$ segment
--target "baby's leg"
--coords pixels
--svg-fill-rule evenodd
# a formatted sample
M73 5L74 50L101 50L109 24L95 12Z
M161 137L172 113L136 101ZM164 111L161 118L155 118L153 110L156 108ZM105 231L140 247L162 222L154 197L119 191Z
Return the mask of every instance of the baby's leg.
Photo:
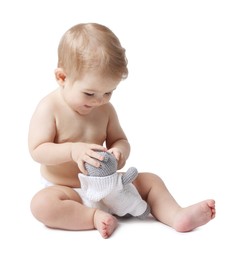
M94 216L94 224L95 228L99 231L103 238L108 238L113 233L116 228L118 224L117 219L113 216L110 214L105 212L98 209L96 209Z
M215 217L215 201L211 199L209 200L205 200L185 208L181 209L177 215L176 216L173 228L180 232L185 232L190 231L209 222L209 221Z
M105 238L109 237L115 229L117 225L117 221L115 217L109 214L96 209L87 207L83 205L81 199L77 193L72 189L67 187L61 186L51 186L40 191L34 196L31 202L31 209L34 216L41 222L48 227L53 228L68 230L83 230L98 229L101 235Z
M180 232L185 232L190 231L198 227L207 223L215 217L215 200L206 200L190 206L185 208L180 207L180 206L172 196L159 176L149 173L140 173L138 177L134 182L134 183L141 195L149 204L151 208L151 212L154 217L161 222L171 227Z

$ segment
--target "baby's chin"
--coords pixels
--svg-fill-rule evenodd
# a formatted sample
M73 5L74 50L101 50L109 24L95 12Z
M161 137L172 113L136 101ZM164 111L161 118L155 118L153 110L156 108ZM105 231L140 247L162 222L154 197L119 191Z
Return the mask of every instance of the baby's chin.
M85 105L83 106L82 106L77 109L76 110L77 113L81 115L86 115L93 111L93 109L96 107L90 106Z

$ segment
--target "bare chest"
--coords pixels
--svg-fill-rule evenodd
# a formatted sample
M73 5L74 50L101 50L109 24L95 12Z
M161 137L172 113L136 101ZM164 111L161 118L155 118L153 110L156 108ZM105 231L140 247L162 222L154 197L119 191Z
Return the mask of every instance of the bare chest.
M103 144L106 139L107 128L108 124L108 116L104 114L98 113L94 113L88 116L83 117L76 114L67 113L63 113L56 116L56 131L57 133L55 139L55 143L72 142L86 142L90 143Z

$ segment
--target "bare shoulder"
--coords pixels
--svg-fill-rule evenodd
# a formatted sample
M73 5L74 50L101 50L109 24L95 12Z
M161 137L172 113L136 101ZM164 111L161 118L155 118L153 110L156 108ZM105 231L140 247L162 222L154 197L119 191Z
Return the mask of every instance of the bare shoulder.
M116 111L113 105L109 102L108 103L100 107L102 111L110 117L115 117L117 116Z
M53 125L55 120L55 112L57 109L57 102L58 96L57 91L54 91L49 94L40 100L40 101L37 105L35 111L34 111L30 121L30 132L34 132L38 131L44 126Z
M113 105L109 102L100 107L108 111L112 111L115 110Z
M56 135L56 118L55 114L58 108L57 108L60 98L59 100L59 95L57 90L52 92L40 100L34 112L30 121L29 128L28 138L29 142L29 147L31 151L33 151L35 147L42 143L48 142L52 142L54 139Z
M58 91L56 90L50 93L46 96L40 100L41 101L37 104L36 111L37 112L41 112L48 111L56 109L58 102Z

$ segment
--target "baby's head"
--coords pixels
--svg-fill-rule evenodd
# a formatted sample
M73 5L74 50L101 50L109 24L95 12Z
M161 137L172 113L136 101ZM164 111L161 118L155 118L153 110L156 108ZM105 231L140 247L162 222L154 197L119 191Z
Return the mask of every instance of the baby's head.
M108 28L102 25L94 23L87 23L85 24L78 24L69 29L63 36L59 44L58 51L58 68L61 68L73 81L81 77L86 72L95 72L108 77L119 80L126 78L128 74L127 61L125 54L125 50L121 45L119 40L113 32Z

